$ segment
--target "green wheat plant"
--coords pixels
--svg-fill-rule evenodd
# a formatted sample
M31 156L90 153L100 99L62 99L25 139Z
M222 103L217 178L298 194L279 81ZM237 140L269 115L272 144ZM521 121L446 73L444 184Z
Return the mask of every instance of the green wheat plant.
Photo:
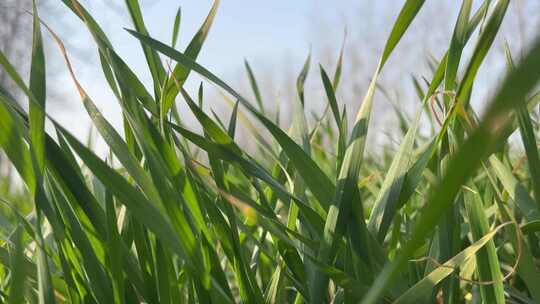
M380 75L392 67L389 59L426 1L407 0L395 20L364 97L358 95L358 111L349 122L344 100L339 100L336 93L347 58L341 51L334 73L328 73L322 65L317 68L326 109L316 120L306 118L304 84L312 66L309 57L297 79L292 123L284 127L269 110L270 105L263 99L253 70L245 63L253 94L243 95L196 61L218 11L219 1L215 1L206 19L183 52L175 48L180 32L181 11L175 16L170 42L157 41L147 30L138 0L124 0L133 24L127 31L140 43L152 81L148 88L115 49L98 23L78 0L61 0L92 37L104 77L122 111L123 131L116 130L93 103L92 96L78 81L60 37L40 19L34 4L30 80L24 80L1 52L0 66L24 94L27 107L21 105L4 89L0 89L0 146L24 183L26 198L3 195L0 227L0 303L496 303L540 303L540 163L538 149L539 119L540 39L534 40L518 59L506 47L506 70L502 82L493 85L482 116L470 105L474 83L508 10L510 0L484 1L474 10L472 0L463 0L446 53L433 65L432 74L414 82L417 94L416 113L410 118L399 112L402 136L397 150L384 150L384 157L367 156L366 145L371 117ZM49 35L58 46L92 124L110 150L104 159L47 114L46 87L56 85L46 81L46 63L42 35ZM232 111L227 120L204 112L204 87L193 93L183 86L190 74L198 74L222 92L217 101L230 104ZM238 143L237 129L242 127L257 144L254 152ZM187 113L178 110L177 104L183 102L201 127L198 132L184 122ZM422 117L430 118L430 135L421 134ZM18 207L23 198L33 207L29 210ZM463 51L467 45L473 50L468 56ZM511 144L509 137L515 133L517 140ZM45 129L46 120L53 127Z

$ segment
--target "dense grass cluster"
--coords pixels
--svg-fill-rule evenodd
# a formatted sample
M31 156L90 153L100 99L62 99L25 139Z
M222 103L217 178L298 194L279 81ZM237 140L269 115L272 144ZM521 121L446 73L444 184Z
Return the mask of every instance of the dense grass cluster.
M25 83L1 52L0 65L24 93L29 104L27 112L4 90L0 90L0 146L23 180L34 210L27 214L5 196L1 201L6 214L0 230L0 302L15 303L330 303L540 303L540 164L537 146L540 94L535 93L540 75L540 38L515 63L507 47L507 75L494 90L481 118L471 106L471 94L477 73L494 41L509 4L510 0L485 1L473 12L471 0L463 0L448 49L424 81L417 81L418 109L411 119L401 116L403 135L398 151L379 159L366 158L364 153L377 80L397 44L425 2L421 0L407 0L396 19L355 120L348 122L346 109L336 97L343 59L341 55L332 75L319 68L328 106L316 121L307 120L304 109L304 83L310 67L309 58L298 77L292 124L285 130L267 113L253 71L247 66L255 103L243 96L195 61L219 7L217 0L204 22L183 53L175 49L181 17L178 13L169 45L153 39L147 32L137 0L125 0L135 30L127 30L141 43L154 85L147 89L115 50L98 24L77 0L62 0L92 35L98 52L103 74L122 109L123 134L119 134L101 114L74 74L60 39L33 13L33 38L30 79ZM64 56L86 111L111 152L104 160L46 113L45 59L41 32L51 34ZM193 94L182 88L190 73L196 73L221 89L233 108L228 122L205 113L203 88ZM235 132L242 125L257 143L257 152L249 153L235 142ZM176 102L185 102L204 131L198 133L182 122L185 114L177 110ZM433 131L428 137L419 134L421 117L428 117ZM516 131L519 138L511 154L508 138ZM473 44L471 57L461 58L464 47ZM55 134L44 131L45 120L51 121ZM263 130L251 127L256 120ZM169 70L164 60L174 63Z

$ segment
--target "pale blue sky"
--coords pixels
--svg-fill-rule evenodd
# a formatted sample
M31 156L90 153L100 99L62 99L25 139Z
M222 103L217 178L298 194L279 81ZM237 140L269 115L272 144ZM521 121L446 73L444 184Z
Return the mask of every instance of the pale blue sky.
M218 75L231 76L242 67L243 59L248 58L256 68L269 69L283 58L305 56L311 43L306 38L310 28L310 14L313 6L310 1L239 1L223 0L221 4L212 29L200 55L198 61ZM65 39L69 41L68 48L71 52L77 75L92 97L104 113L119 127L119 110L104 81L98 65L94 44L87 32L79 29L81 23L69 13L64 13L60 21L53 17L48 20L53 26L61 29ZM171 38L172 26L178 5L182 5L182 19L178 47L183 50L206 16L212 4L210 0L193 0L183 1L161 0L154 3L150 1L142 1L144 8L144 17L151 35L160 40L168 42ZM118 52L138 73L143 81L150 81L142 52L136 39L122 29L132 27L129 16L125 13L123 1L119 1L112 9L100 1L82 1L105 30ZM75 97L67 105L63 103L58 109L53 109L53 114L72 127L78 135L83 135L89 122L84 111L76 99L75 90L61 66L54 69L58 70L66 83L63 93ZM58 57L56 50L51 46L51 57ZM67 9L60 7L60 12Z
M312 72L308 80L309 94L318 95L322 90L317 66L320 61L331 71L342 40L344 26L348 27L348 40L345 60L347 64L343 87L349 88L350 94L342 93L344 100L353 107L349 112L354 113L365 91L363 87L372 73L382 47L404 0L335 0L276 0L268 1L222 0L212 29L197 61L231 84L241 86L246 77L243 71L243 59L247 58L260 76L262 84L283 90L285 80L289 86L294 83L294 74L299 71L311 46L313 53ZM448 44L460 1L454 0L436 0L427 2L388 64L381 80L382 84L395 88L401 93L411 92L410 74L428 75L425 62L428 54L440 56ZM95 45L79 20L58 3L62 18L45 18L68 42L68 50L72 55L78 77L98 106L112 123L120 128L120 110L104 80L97 61ZM152 36L167 43L170 41L173 21L178 5L182 5L182 19L178 49L183 50L206 16L212 4L211 0L186 0L182 1L162 0L142 0L145 21ZM143 54L137 41L122 29L133 27L125 10L123 0L81 0L105 30L118 52L134 69L144 82L148 82L149 78ZM54 70L59 71L63 102L51 107L51 113L80 137L86 136L89 121L70 81L61 62L52 58L50 62L55 62ZM481 75L479 81L496 78L502 62L495 52L491 52L487 66L489 78ZM514 14L509 16L504 26L512 33L516 32L517 22ZM511 34L509 43L516 49L520 46L520 39ZM536 32L533 25L538 25L538 17L533 24L527 24L526 33ZM479 90L480 101L486 95L487 89L478 84ZM201 79L190 75L190 87L194 86ZM378 100L375 107L387 107L388 103ZM403 104L411 113L418 105ZM55 48L51 47L50 57L59 57ZM325 102L322 98L314 105L315 109ZM384 120L378 120L379 124L389 124ZM112 7L106 3L114 3Z
M276 66L294 62L294 66L290 70L299 69L313 42L314 28L322 22L330 24L335 27L335 41L337 51L341 42L343 30L346 24L343 16L353 1L337 1L330 5L323 1L289 1L285 0L257 1L222 0L213 26L198 59L201 64L223 78L236 80L242 73L244 57L248 59L255 70L267 72L273 70ZM120 127L120 111L103 78L97 60L94 44L86 30L80 30L81 24L70 12L62 14L62 18L49 18L48 22L59 29L68 46L78 77L96 103L104 113L116 126ZM183 1L162 0L158 1L141 1L147 26L152 36L168 43L171 38L172 26L178 5L182 5L182 17L178 48L183 50L206 16L212 4L211 0L191 0ZM131 21L124 8L123 0L110 7L106 1L91 1L81 1L103 27L120 55L137 71L143 81L149 82L150 80L143 54L136 40L122 28L132 28ZM52 108L52 114L70 127L78 136L85 136L89 121L86 114L77 99L74 88L61 65L54 68L59 71L66 84L62 89L67 96L73 96L68 102ZM192 87L199 79L195 76L190 77ZM53 46L50 57L59 56ZM60 12L67 10L59 7Z

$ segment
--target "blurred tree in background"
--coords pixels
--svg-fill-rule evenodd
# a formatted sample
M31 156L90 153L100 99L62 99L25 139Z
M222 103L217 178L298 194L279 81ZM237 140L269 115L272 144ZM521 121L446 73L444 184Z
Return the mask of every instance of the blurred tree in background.
M305 84L306 108L314 113L321 114L325 94L320 82L319 68L314 62L321 62L328 73L333 72L337 62L345 30L344 61L340 86L336 93L339 100L346 105L350 120L354 119L362 97L366 90L382 49L389 30L385 23L398 14L402 1L395 1L396 5L391 5L392 1L346 1L345 10L338 8L329 10L330 2L323 0L315 0L311 12L306 12L312 21L311 30L307 37L310 44L306 44L306 58L311 46L312 65ZM375 105L376 119L371 121L372 127L383 131L386 136L381 136L381 132L372 132L370 142L369 150L382 145L395 147L402 135L394 109L405 115L412 115L412 109L416 109L419 100L413 85L413 79L421 85L425 85L423 79L431 75L435 58L440 58L452 34L452 29L460 9L455 0L428 1L409 30L411 34L403 38L394 58L401 62L392 64L397 67L382 74L378 83L377 98L384 101ZM481 107L490 93L488 84L499 81L504 74L505 66L503 46L507 39L513 54L520 55L530 41L534 39L540 25L540 1L517 0L511 2L507 17L502 24L501 33L497 38L493 50L486 59L488 63L482 68L474 94L474 104ZM282 65L269 67L258 61L250 60L250 65L257 75L261 93L271 112L278 112L284 126L288 125L292 117L292 98L296 98L295 80L301 69L303 62L302 58L284 58ZM243 69L238 74L236 86L242 88L247 95L252 93L246 73ZM471 55L473 43L465 51L466 56ZM252 141L246 139L245 144L249 145ZM482 1L474 1L476 7Z
M32 10L32 0L0 0L0 50L15 67L20 75L27 77L29 70L31 51L30 46L32 42L32 19L29 12ZM57 24L65 12L61 1L45 0L36 1L41 18L48 19L54 18ZM26 102L22 97L22 93L3 69L0 69L0 92L4 94L9 94L23 106L26 107ZM4 161L4 155L0 151L0 193L5 193L4 189L9 188L9 183L12 171L10 166ZM49 77L59 76L64 71L62 65L48 64L47 71ZM87 50L83 47L79 45L73 45L67 42L75 57L82 57L87 56ZM102 1L113 12L121 12L121 2ZM47 88L47 94L53 97L62 93L57 91L58 87L51 86ZM68 27L58 27L63 34L72 33L73 30ZM48 52L48 45L46 42L44 51ZM51 98L55 101L63 100L61 98ZM45 35L44 39L49 39Z
M32 40L31 23L31 18L27 12L31 10L32 0L2 0L0 4L0 50L6 55L8 59L15 67L21 75L27 75L29 67L29 57L31 53L30 45ZM15 190L12 186L12 167L6 160L2 150L0 154L0 192L3 199L7 199L21 206L25 194ZM4 69L0 69L0 94L9 94L16 100L22 104L21 93ZM49 8L48 4L52 1L46 0L40 2L39 6L45 13ZM0 213L2 216L11 213Z
M21 75L27 75L29 66L29 57L32 49L27 46L31 45L32 34L31 18L29 12L32 7L32 0L2 0L0 4L0 50L7 56L9 61L16 67ZM4 70L0 70L0 87L9 92L18 92L18 90ZM42 15L55 14L59 13L57 8L55 9L51 0L42 0L37 2L38 8Z

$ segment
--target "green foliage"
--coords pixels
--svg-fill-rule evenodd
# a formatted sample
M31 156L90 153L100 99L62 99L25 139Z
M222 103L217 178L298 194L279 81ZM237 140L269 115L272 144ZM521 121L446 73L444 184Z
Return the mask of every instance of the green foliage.
M354 122L350 125L336 92L346 60L342 46L333 78L321 65L319 71L327 105L325 113L311 124L305 113L305 81L310 75L311 53L297 76L293 121L285 131L271 115L248 61L244 61L255 102L245 97L196 61L218 11L218 0L184 52L176 50L182 20L179 8L173 23L170 44L154 40L146 28L138 0L125 0L135 30L128 30L141 44L152 80L152 94L117 53L98 24L78 0L64 1L65 6L78 16L95 41L103 73L122 109L123 134L119 133L102 114L76 78L60 38L40 20L34 7L31 71L28 86L0 51L0 65L28 98L28 113L11 98L9 92L0 89L0 146L26 186L23 194L13 194L1 179L0 250L0 302L13 303L366 303L540 303L538 284L540 280L540 194L538 142L538 94L534 92L540 79L540 38L515 63L507 47L508 73L488 102L484 113L479 119L469 100L478 71L491 48L508 9L509 0L498 0L492 7L487 0L473 13L471 0L463 0L447 52L440 60L425 88L415 77L413 84L421 103L412 120L396 109L404 136L395 154L384 149L382 158L364 156L376 89L381 89L377 81L392 54L422 8L424 1L408 0L397 17ZM89 117L111 153L104 160L46 113L45 59L41 31L45 28L60 48ZM204 90L201 84L195 100L183 86L191 72L199 74L222 90L233 111L227 123L203 111ZM175 102L185 102L202 128L201 135L189 129L181 120ZM258 148L251 154L234 140L239 123L252 134ZM441 99L446 115L438 126L429 107ZM421 116L428 114L432 136L420 136ZM469 60L462 57L472 35L480 32ZM522 145L510 152L509 135L519 131ZM172 72L164 69L163 59L175 61ZM47 133L43 126L48 119L56 134ZM252 121L259 122L263 130L256 129ZM459 67L464 66L464 76L459 77Z

